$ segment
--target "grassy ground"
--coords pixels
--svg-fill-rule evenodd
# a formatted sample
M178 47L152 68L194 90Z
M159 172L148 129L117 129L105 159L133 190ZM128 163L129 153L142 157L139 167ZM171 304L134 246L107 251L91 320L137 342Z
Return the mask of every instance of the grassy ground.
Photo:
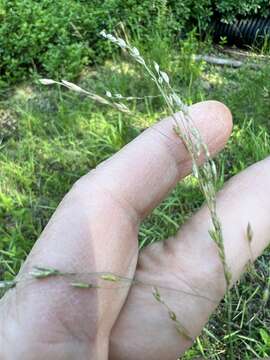
M129 105L137 113L133 116L126 116L93 103L79 95L57 88L48 88L37 86L30 82L16 88L3 96L0 107L11 111L0 111L0 133L3 139L0 152L0 277L8 280L14 276L62 197L79 177L116 152L145 128L165 114L160 98L133 101ZM175 87L189 104L206 99L216 99L222 101L230 107L234 116L234 131L226 148L217 159L220 182L220 188L226 180L251 164L267 156L270 152L270 66L264 65L255 71L245 66L240 69L220 68L193 61L189 54L201 51L209 51L209 44L200 45L190 36L174 53L167 42L162 43L162 51L157 52L155 47L148 49L146 55L156 59L171 76ZM190 359L200 356L210 359L226 359L229 341L228 327L226 323L228 305L232 307L232 339L235 359L250 359L270 356L270 304L268 296L270 288L270 253L267 249L264 254L256 263L256 270L250 270L232 290L232 302L224 300L192 348L182 359ZM204 201L195 182L189 177L163 202L143 224L140 231L140 242L141 246L163 239L175 233L177 229ZM155 88L142 74L137 66L129 64L124 54L123 63L116 59L97 69L85 70L81 80L84 86L102 94L107 90L127 96L157 95Z

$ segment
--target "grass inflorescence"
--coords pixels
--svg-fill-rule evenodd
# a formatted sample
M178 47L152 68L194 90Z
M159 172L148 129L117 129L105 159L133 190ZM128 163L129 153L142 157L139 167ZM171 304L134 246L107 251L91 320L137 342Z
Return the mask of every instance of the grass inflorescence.
M221 224L216 211L216 175L217 175L215 163L211 160L209 152L206 145L203 141L198 130L197 130L189 113L188 107L181 99L171 86L169 77L166 72L161 70L159 65L154 61L152 66L147 63L137 48L131 45L123 39L107 33L104 29L100 34L106 39L110 41L129 53L132 58L143 67L148 77L154 82L168 109L169 114L173 117L175 125L175 131L183 141L192 159L193 174L197 179L202 192L204 196L211 215L213 229L209 230L209 234L218 247L219 255L223 266L227 289L230 287L231 276L230 271L226 262L223 237ZM129 112L128 108L122 103L111 102L98 95L83 89L77 85L63 80L59 82L49 79L41 79L41 83L45 85L59 84L65 86L71 90L85 94L95 101L115 107L119 110L125 112ZM199 166L199 159L203 153L206 160L202 167ZM109 98L113 99L111 92L105 92ZM125 98L120 94L119 99Z

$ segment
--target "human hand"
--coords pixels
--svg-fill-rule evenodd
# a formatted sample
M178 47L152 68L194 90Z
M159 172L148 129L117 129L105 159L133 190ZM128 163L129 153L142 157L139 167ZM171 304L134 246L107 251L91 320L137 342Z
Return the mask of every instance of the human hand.
M183 144L174 132L172 119L165 119L145 132L115 155L78 181L61 203L32 250L19 274L19 278L30 271L34 265L59 269L66 272L87 273L108 272L132 279L136 268L138 251L137 235L140 223L180 180L191 171L191 161ZM88 290L71 287L65 278L55 277L27 283L18 283L15 289L10 290L0 302L0 359L108 359L169 359L173 359L190 345L190 340L178 335L164 308L156 302L148 287L133 286L124 305L129 289L127 283L123 287L110 283L111 291L102 287ZM202 297L172 295L169 290L161 290L163 295L193 337L197 334L224 293L225 287L222 269L216 247L209 238L208 230L211 226L207 211L203 208L181 230L174 239L147 247L140 255L135 277L142 281L155 284L163 289L167 286L184 291L188 288L200 293ZM269 206L264 198L263 207L251 197L244 196L251 186L249 173L260 173L260 168L267 165L263 164L252 168L231 182L219 196L218 204L225 233L225 250L235 280L239 276L248 257L243 238L243 229L249 209L255 217L255 228L258 232L254 239L254 256L258 255L267 244L265 232L269 227L265 214ZM231 114L222 104L215 102L204 102L191 107L192 116L212 154L220 150L224 145L231 131ZM231 202L239 225L231 227ZM242 258L236 265L234 256L242 252ZM240 211L244 203L246 211ZM228 201L232 191L235 195ZM231 239L236 239L234 245Z

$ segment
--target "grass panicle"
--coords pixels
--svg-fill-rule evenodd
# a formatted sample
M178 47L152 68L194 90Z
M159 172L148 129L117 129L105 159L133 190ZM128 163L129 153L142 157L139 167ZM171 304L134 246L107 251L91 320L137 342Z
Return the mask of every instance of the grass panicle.
M217 173L214 161L210 158L210 154L206 145L203 140L190 115L188 106L182 101L179 95L175 92L170 83L170 79L167 73L161 70L159 65L155 62L151 65L147 64L137 48L130 45L123 39L107 33L104 29L100 34L105 38L128 52L131 57L137 62L142 65L146 73L156 85L165 102L170 114L173 118L175 124L174 128L176 133L182 140L191 156L192 162L193 173L198 182L207 204L211 216L213 228L209 232L210 236L217 246L219 255L223 268L227 291L231 283L231 273L228 265L226 261L223 236L221 223L218 216L216 206L216 189ZM205 162L200 168L199 164L199 158L204 155Z
M231 280L231 273L226 261L222 228L216 209L216 187L217 173L215 163L210 157L208 149L194 123L190 115L188 107L181 99L179 95L175 92L170 83L170 79L168 75L165 71L161 70L159 65L155 62L149 66L136 47L131 46L128 42L121 38L108 33L104 29L100 35L127 52L136 62L143 66L146 73L155 84L165 102L170 114L174 120L174 129L177 134L182 140L191 156L192 162L193 173L198 181L201 190L205 198L211 216L213 228L209 230L209 234L217 246L220 259L222 263L227 289L229 289ZM109 101L115 98L122 99L123 97L120 93L113 96L110 91L106 91L106 98L100 96L91 91L86 90L70 82L63 80L60 82L49 79L41 79L40 82L45 85L57 84L66 87L71 90L84 94L94 100L104 105L108 105L126 113L132 113L122 102L117 102ZM205 162L200 168L199 164L199 157L204 156Z

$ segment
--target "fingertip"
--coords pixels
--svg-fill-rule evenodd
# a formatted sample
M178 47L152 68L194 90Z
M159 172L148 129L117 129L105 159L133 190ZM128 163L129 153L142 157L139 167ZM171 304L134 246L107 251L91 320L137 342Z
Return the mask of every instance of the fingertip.
M221 124L223 130L224 138L227 141L231 134L233 126L233 119L232 114L230 110L224 103L214 100L207 101L213 104L213 106L217 114L217 117Z
M209 100L194 104L190 107L191 117L195 120L198 127L205 142L208 146L210 153L214 155L223 149L228 140L230 136L232 131L233 123L232 114L230 110L226 105L221 102L214 100Z

